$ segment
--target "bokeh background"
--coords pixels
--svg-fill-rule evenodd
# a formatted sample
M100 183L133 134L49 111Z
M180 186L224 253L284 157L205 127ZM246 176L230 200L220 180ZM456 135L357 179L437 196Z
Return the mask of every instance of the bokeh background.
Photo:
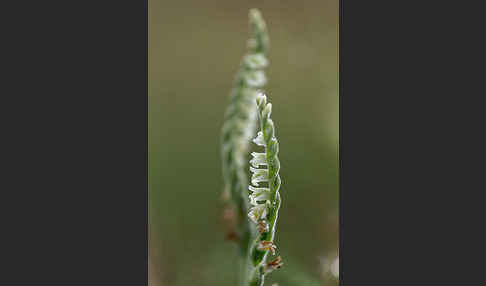
M331 275L330 266L338 254L338 64L338 0L304 1L281 1L149 0L149 260L149 278L151 286L236 285L236 246L224 240L224 229L221 223L222 204L220 199L222 188L220 149L220 132L234 77L246 48L248 36L248 9L259 7L267 23L271 42L269 55L270 65L266 72L269 79L266 92L273 105L272 116L276 124L276 134L280 144L282 206L278 223L276 242L285 266L269 275L266 286L276 282L280 286L337 285L338 281Z

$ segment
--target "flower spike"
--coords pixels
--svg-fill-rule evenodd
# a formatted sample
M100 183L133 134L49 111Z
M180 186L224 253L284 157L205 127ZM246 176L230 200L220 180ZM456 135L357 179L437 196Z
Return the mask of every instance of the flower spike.
M259 124L260 130L253 142L259 146L264 147L265 151L261 153L254 152L250 161L251 166L250 171L252 174L251 183L248 187L251 193L249 196L250 202L253 206L249 214L250 218L256 225L257 230L259 234L256 238L251 247L252 261L255 266L253 273L252 280L256 283L251 285L261 285L265 275L282 266L280 255L275 261L266 262L268 251L275 255L276 249L274 242L273 243L276 230L276 224L281 201L279 192L281 181L279 174L280 168L280 162L278 158L279 147L278 142L275 136L275 124L271 118L272 110L272 104L268 102L267 96L260 92L256 97L257 112L259 120ZM266 183L266 187L259 186L260 183ZM263 207L265 211L265 215L263 215Z

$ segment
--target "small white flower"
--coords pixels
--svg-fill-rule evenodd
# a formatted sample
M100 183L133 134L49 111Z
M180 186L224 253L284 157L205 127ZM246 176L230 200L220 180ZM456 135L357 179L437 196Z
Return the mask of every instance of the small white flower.
M257 88L260 87L264 86L266 84L267 80L264 72L259 70L255 70L257 71L251 71L247 72L244 76L245 81L248 86Z
M268 180L268 169L257 169L250 167L250 170L253 174L251 179L251 183L255 186L258 186L258 183L261 182L267 182Z
M246 56L244 60L245 64L251 69L260 69L264 68L268 65L268 61L262 53L257 53L259 54L251 54Z
M249 184L248 189L253 193L268 192L269 192L269 189L264 187L258 188L259 187L254 187L250 185Z
M260 193L257 195L254 194L250 195L249 196L250 201L251 205L255 205L253 206L259 205L258 201L265 201L270 200L270 193L268 192L263 192L265 193Z
M253 193L250 196L249 194L250 202L251 204L255 206L258 205L258 201L265 201L270 200L271 196L270 190L267 188L256 188L250 185L249 188Z
M257 94L256 98L256 102L258 106L262 105L266 105L267 101L267 98L265 94L264 93L260 93L258 94Z
M250 203L255 206L259 204L258 201L266 201L270 200L270 192L266 191L264 192L259 192L249 195Z
M252 140L254 141L253 142L257 145L261 146L265 146L265 144L262 132L260 131L259 131L256 138Z
M258 223L258 219L263 218L261 219L265 219L268 213L268 211L267 204L259 204L257 205L252 207L248 215L251 220L256 223Z
M268 103L265 107L262 112L262 116L266 118L269 118L271 114L272 108L272 104L270 103Z
M254 167L257 168L260 166L265 166L267 165L266 158L266 153L262 153L252 152L251 154L253 157L254 158L250 160L250 164Z

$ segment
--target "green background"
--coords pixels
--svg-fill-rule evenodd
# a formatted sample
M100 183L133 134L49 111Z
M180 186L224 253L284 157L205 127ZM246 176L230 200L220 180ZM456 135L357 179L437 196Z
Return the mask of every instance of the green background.
M236 285L236 246L224 240L224 228L221 222L222 205L220 199L222 188L220 149L220 133L232 83L242 57L245 52L248 35L248 8L259 8L266 20L271 42L269 56L270 64L266 72L270 81L265 89L273 107L272 117L276 125L276 135L280 143L282 205L277 227L276 244L285 265L268 276L266 286L278 281L279 286L337 285L337 281L324 272L323 259L336 257L338 250L338 163L338 0L308 1L175 1L149 0L149 265L150 286L223 285Z

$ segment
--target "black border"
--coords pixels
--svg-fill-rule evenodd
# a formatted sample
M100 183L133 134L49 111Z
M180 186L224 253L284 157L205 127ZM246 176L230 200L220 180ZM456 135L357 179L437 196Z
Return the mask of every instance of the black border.
M79 2L53 1L26 3L4 3L9 6L2 8L8 28L1 39L7 51L2 66L6 72L2 86L2 97L10 102L2 104L4 121L9 127L3 129L2 140L9 145L1 161L8 172L3 174L1 190L4 194L2 211L7 221L2 231L2 258L5 266L0 285L147 285L148 251L147 227L148 221L148 105L148 58L148 0L108 1L87 1Z
M484 200L472 197L472 193L483 193L483 176L473 176L482 168L467 161L483 160L484 140L475 137L484 121L476 117L484 105L476 102L469 95L482 99L483 81L479 80L477 70L472 68L484 52L484 47L476 42L483 26L478 24L481 9L466 5L445 2L435 5L430 1L362 1L340 0L340 60L340 286L345 280L348 285L464 285L484 280L478 266L481 262L470 263L469 255L477 255L484 242L472 243L485 237L476 233L482 224L476 212ZM344 1L346 6L346 22L343 16Z

